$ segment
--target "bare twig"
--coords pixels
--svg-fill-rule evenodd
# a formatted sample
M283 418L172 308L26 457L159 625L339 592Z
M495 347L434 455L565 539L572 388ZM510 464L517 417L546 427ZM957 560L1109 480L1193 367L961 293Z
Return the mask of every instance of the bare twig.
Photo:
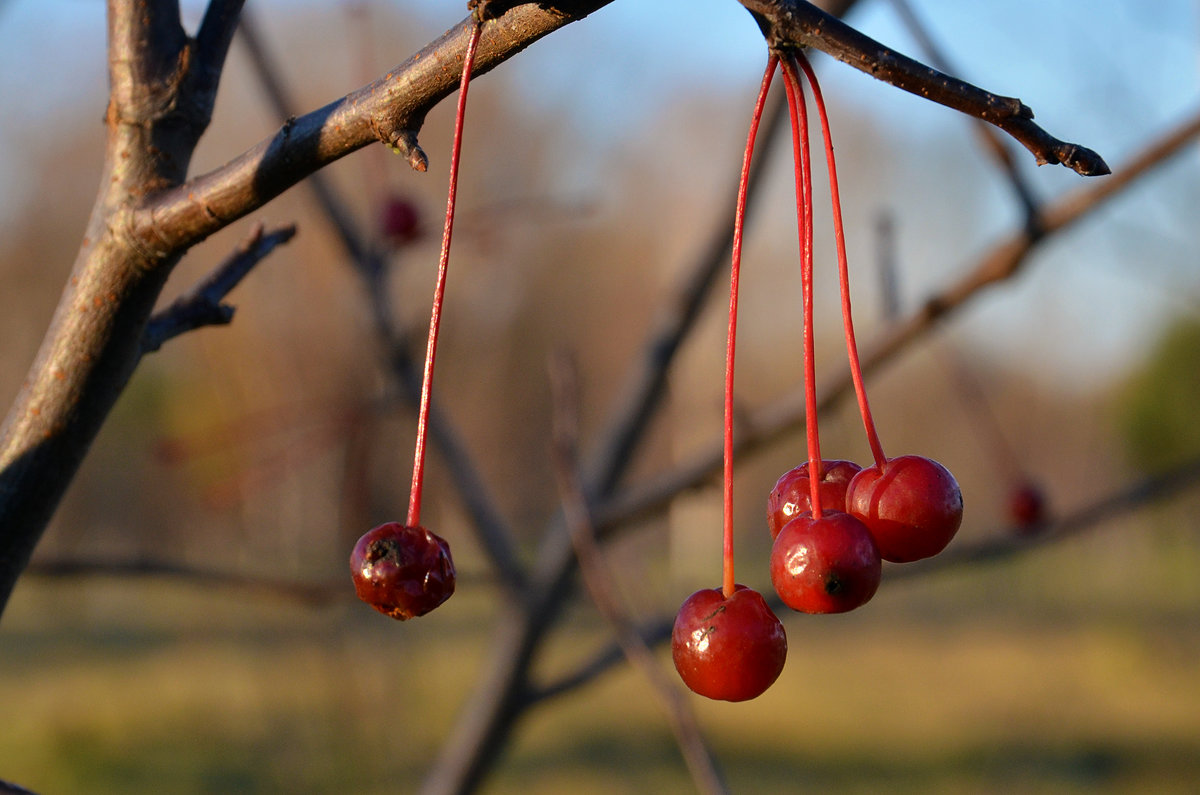
M1038 202L1031 186L1018 167L1008 148L993 127L979 120L974 126L986 150L1005 173L1022 208L1032 234L1037 229L1031 225L1036 221ZM903 23L914 37L932 65L943 72L957 72L943 51L934 40L927 27L917 15L909 0L892 0L892 3Z
M641 637L622 604L594 535L578 466L578 384L573 361L564 353L552 359L550 371L553 396L553 461L567 526L572 539L584 584L593 602L616 636L616 643L624 656L646 679L665 710L688 768L699 791L706 793L727 793L727 787L680 687L668 678Z
M151 316L142 337L142 353L156 351L167 341L186 332L210 325L229 324L234 316L235 308L223 302L230 292L277 246L287 242L295 235L296 225L288 225L265 232L262 224L258 223L232 254L189 291L181 295L169 306Z
M354 591L342 580L325 583L303 583L296 580L265 578L258 574L245 574L150 558L120 559L86 558L81 560L71 559L36 559L30 563L27 572L31 575L47 578L75 579L82 577L111 577L123 579L142 578L165 578L206 586L240 589L276 595L312 606L321 606L351 597Z
M924 65L881 44L805 0L739 0L756 18L772 48L811 47L824 52L874 77L904 90L992 124L1006 132L1028 149L1040 164L1063 164L1085 176L1108 175L1109 168L1098 154L1090 149L1057 139L1032 121L1034 113L1018 99L993 94Z

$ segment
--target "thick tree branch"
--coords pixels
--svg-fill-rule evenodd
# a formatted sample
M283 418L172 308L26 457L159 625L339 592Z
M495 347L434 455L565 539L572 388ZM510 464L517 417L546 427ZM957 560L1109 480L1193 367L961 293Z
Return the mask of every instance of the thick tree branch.
M0 606L1 610L89 445L135 369L141 355L140 336L169 272L184 251L169 248L155 235L135 235L132 209L153 193L183 182L195 145L211 117L212 83L194 80L192 43L180 26L178 3L173 0L108 0L108 69L110 86L105 163L95 204L70 278L30 372L0 430Z
M372 142L382 141L405 152L414 164L425 161L415 139L428 111L457 88L461 57L472 25L468 18L374 82L314 112L287 121L278 132L220 168L153 197L136 216L130 232L133 238L146 246L160 244L171 250L184 249L255 209L328 164ZM474 71L477 78L544 36L583 17L607 2L580 2L548 7L524 5L485 25Z

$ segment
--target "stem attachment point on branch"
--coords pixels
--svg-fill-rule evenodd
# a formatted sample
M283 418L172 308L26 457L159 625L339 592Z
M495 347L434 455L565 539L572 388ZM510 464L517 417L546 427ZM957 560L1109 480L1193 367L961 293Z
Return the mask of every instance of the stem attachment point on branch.
M416 131L408 129L393 132L387 139L386 143L393 152L405 157L413 170L420 172L427 172L429 160L427 155L419 145Z
M772 50L776 52L809 47L819 50L883 82L995 125L1024 145L1040 164L1063 164L1085 177L1112 173L1102 157L1091 149L1057 139L1032 121L1034 112L1018 99L994 94L925 65L883 45L805 0L738 0L753 15Z

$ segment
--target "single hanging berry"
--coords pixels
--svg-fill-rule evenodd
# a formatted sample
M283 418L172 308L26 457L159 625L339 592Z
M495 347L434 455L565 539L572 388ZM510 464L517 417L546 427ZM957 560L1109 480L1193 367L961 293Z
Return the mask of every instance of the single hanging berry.
M672 657L678 673L689 688L700 695L716 700L742 701L758 697L778 678L787 657L786 634L780 621L757 591L735 583L733 546L733 402L739 274L748 180L754 144L769 87L778 62L774 55L769 59L752 117L739 185L733 237L724 392L724 431L722 588L697 591L682 604L675 621L672 636Z
M720 589L705 589L692 594L683 604L676 617L672 634L672 658L680 677L693 692L711 699L735 702L752 699L760 695L774 683L784 667L787 651L786 635L782 624L759 593L739 584L727 599Z
M777 537L770 557L770 575L775 590L788 607L808 614L822 614L847 612L863 605L876 593L881 577L881 558L872 534L862 522L847 513L827 511L818 520L806 512L787 523Z
M422 527L405 526L397 522L390 522L377 527L362 536L356 544L350 558L352 577L358 597L382 613L398 620L405 620L426 614L446 601L455 591L456 575L448 544L440 537Z
M397 194L389 194L385 199L379 212L378 225L380 237L391 250L399 249L418 241L422 236L422 228L420 214L415 203L408 198Z
M883 464L863 469L849 484L846 497L848 511L866 524L875 538L883 559L894 562L911 562L938 554L949 544L961 524L963 505L961 490L952 474L938 462L921 456L906 455L886 460Z
M1008 497L1008 516L1014 527L1014 531L1019 535L1034 535L1044 526L1046 517L1046 500L1043 491L1033 482L1027 480L1021 482L1012 488Z
M403 524L392 522L374 528L359 539L351 554L350 565L357 596L377 610L400 621L423 615L440 605L454 593L455 571L447 542L425 529L420 523L426 443L433 376L453 227L458 171L467 94L482 27L481 22L475 18L463 60L449 173L449 185L441 251L432 305L421 391L407 521Z

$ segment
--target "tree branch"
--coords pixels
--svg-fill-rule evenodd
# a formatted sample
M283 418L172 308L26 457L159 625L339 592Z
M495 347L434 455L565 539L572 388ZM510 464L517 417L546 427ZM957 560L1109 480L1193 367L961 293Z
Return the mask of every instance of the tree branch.
M352 593L343 580L325 583L305 583L287 579L274 579L258 576L198 567L176 562L146 558L125 559L103 559L89 558L82 560L60 559L34 560L28 567L28 574L45 578L75 579L80 577L151 578L160 577L199 585L238 589L270 594L297 601L310 606L323 606L350 597Z
M193 288L179 297L169 306L153 315L148 322L141 343L143 353L156 351L167 341L186 332L210 325L223 325L231 322L235 311L235 307L222 303L228 295L256 265L278 246L289 241L296 233L296 225L289 225L264 233L264 226L258 222L249 235L226 260L221 263Z
M566 523L573 543L584 584L594 604L616 637L616 644L623 655L646 679L668 715L669 721L688 768L699 791L706 793L727 793L728 789L680 687L667 677L627 614L615 590L612 575L605 563L594 535L582 481L578 469L578 386L574 362L564 354L552 360L550 371L553 396L553 427L552 456Z
M421 374L394 323L386 286L388 263L379 250L363 237L346 203L331 182L319 172L313 174L306 182L358 275L372 313L374 331L378 339L385 369L392 375L403 398L413 407L420 401ZM431 405L427 425L432 443L442 458L462 500L480 545L496 568L502 584L512 599L523 599L527 576L521 563L512 531L496 507L465 444L436 401ZM258 34L252 16L246 14L241 25L242 40L249 52L256 76L267 94L269 102L280 117L290 117L295 106L289 92Z
M645 434L646 429L661 403L670 369L678 351L698 320L719 274L726 270L733 236L733 197L726 208L723 204L716 221L710 225L714 232L681 281L675 297L660 311L658 320L643 346L641 358L631 366L589 470L594 496L607 496L614 490ZM787 120L783 91L776 91L766 112L762 139L757 147L761 154L752 165L747 194L747 212L756 202L763 177L772 161L773 145Z
M211 109L215 103L215 98L231 41L237 28L244 0L210 0L195 37L195 53L192 71L194 90L205 106Z
M374 82L314 112L286 121L278 132L220 168L152 197L131 221L131 238L145 245L159 244L170 250L184 249L260 206L323 167L372 142L381 141L404 152L415 165L426 160L415 139L428 111L457 88L460 62L472 24L468 18ZM539 39L608 3L598 1L521 6L484 26L473 75L479 77Z
M1037 217L1037 201L1035 193L995 128L982 121L977 120L974 125L985 148L1006 175L1021 206L1028 225L1032 225ZM958 71L950 66L949 60L916 13L909 0L892 0L892 4L904 24L917 41L932 65L943 72L954 72ZM1036 231L1031 227L1031 233Z
M1086 177L1111 173L1105 161L1091 149L1057 139L1033 122L1033 112L1018 99L996 95L924 65L881 44L805 0L738 0L754 15L772 48L809 47L822 51L876 78L909 92L988 122L1005 131L1029 150L1040 164L1063 164Z

